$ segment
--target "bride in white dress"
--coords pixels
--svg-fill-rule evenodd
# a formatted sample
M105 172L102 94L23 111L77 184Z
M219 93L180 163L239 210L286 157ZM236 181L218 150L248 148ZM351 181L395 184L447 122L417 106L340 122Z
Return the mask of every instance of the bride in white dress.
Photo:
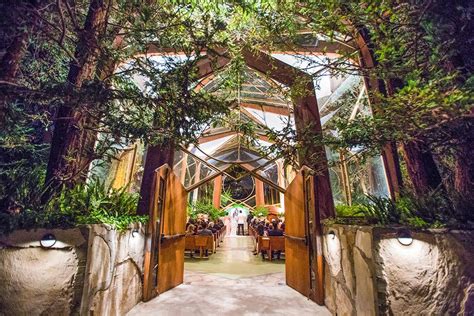
M230 236L237 236L237 210L235 209L231 212L230 216L231 226L231 231Z

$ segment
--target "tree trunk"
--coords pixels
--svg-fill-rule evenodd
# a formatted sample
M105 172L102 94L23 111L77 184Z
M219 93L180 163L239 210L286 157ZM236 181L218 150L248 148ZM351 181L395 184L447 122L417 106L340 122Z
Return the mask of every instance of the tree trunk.
M27 47L28 33L25 29L18 36L14 38L0 62L0 80L5 81L11 81L15 78L19 68L21 60L23 59Z
M25 21L28 23L22 26L17 24L16 28L21 29L20 33L15 37L7 48L5 53L0 61L0 81L14 82L27 48L29 33L34 27L36 21L36 17L31 17L32 21ZM7 109L6 99L2 97L0 99L0 125L5 123L5 117ZM19 9L13 10L13 14L17 14ZM21 4L17 4L15 5L21 6Z
M454 189L465 198L468 198L474 200L473 193L474 195L474 108L471 112L472 117L464 118L468 121L466 125L466 133L462 135L463 139L460 139L460 144L456 148L455 158L456 162L454 174Z
M426 147L425 145L420 142L414 141L403 143L402 147L404 151L404 159L406 163L408 172L416 195L422 195L437 188L441 183L441 178L437 166L431 153Z
M161 145L149 146L147 150L143 175L140 192L140 198L137 210L137 214L144 215L148 215L150 210L150 204L152 201L153 191L153 183L155 174L155 170L167 163L171 168L173 167L174 153L174 145L172 142Z
M430 149L420 141L410 141L402 144L401 146L404 152L404 160L406 164L408 173L413 186L414 193L419 196L437 188L442 184L441 176ZM392 79L387 82L387 95L391 96L395 94L397 89L403 88L403 82L399 79Z
M364 76L364 82L368 93L369 103L371 108L374 113L378 113L383 112L383 108L380 107L380 101L377 94L386 95L389 93L389 89L383 80L370 73L379 64L374 54L374 46L370 37L370 33L366 27L360 26L357 28L356 43L357 43L360 55L359 61L360 65L365 72L367 72L367 76ZM399 161L398 153L396 149L398 145L394 142L388 142L382 149L381 155L382 157L390 195L394 199L398 196L403 185Z
M76 109L71 106L64 105L59 107L56 114L52 142L46 177L46 183L51 190L55 190L63 183L72 183L83 175L89 164L91 137L96 137L82 129L88 118L80 109ZM75 60L71 62L68 77L68 82L77 88L81 87L84 81L92 78L95 72L98 60L99 52L99 40L100 36L105 30L106 19L109 0L90 0L90 4L83 31L81 32L75 53Z

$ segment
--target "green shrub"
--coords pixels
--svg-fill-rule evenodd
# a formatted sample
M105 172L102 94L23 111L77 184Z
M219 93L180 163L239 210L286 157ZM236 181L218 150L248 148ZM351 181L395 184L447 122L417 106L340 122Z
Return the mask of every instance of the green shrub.
M363 206L359 204L354 204L350 206L345 204L338 204L335 206L336 214L339 217L358 217L363 216L361 213L361 209Z
M262 205L258 205L260 206L256 206L253 213L258 217L267 217L269 213L268 208Z
M138 194L128 192L126 187L119 189L111 189L107 191L104 183L97 180L84 184L79 184L72 188L65 188L57 195L52 198L41 208L34 209L26 208L17 213L0 213L0 234L5 234L17 229L50 228L71 228L81 224L107 224L118 230L126 230L132 223L141 222L147 222L148 216L139 216L135 214L139 197Z
M428 228L438 228L447 226L456 227L463 227L472 226L472 205L461 199L453 200L453 194L447 194L443 191L439 190L435 190L422 196L416 196L406 191L395 201L387 197L379 197L371 195L366 195L365 201L359 201L359 203L351 206L341 205L336 205L336 213L339 218L338 222L348 223L345 217L361 216L378 225L403 225L421 229Z
M206 214L211 220L215 220L221 217L226 215L225 211L215 207L210 201L196 201L196 202L188 204L187 213L188 211L188 216L193 219L196 219L199 214Z
M397 206L395 202L391 199L386 197L379 197L371 195L367 195L368 202L361 205L358 215L362 215L376 220L378 224L385 225L396 223L400 223L402 216L402 212Z

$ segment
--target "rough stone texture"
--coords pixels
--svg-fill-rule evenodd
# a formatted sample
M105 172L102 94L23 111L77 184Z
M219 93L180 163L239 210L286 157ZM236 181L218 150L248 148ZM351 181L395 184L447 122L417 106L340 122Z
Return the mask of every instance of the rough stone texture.
M325 228L325 232L332 230L337 234L334 239L325 234L324 242L325 272L325 304L333 314L346 315L474 315L474 231L455 231L437 230L418 232L413 232L413 244L404 247L397 241L397 229L391 229L344 225L332 225Z
M144 226L135 226L139 231L134 237L131 229L122 233L109 229L103 225L91 225L80 229L52 230L16 231L9 235L0 238L0 315L120 315L124 315L134 306L142 300L142 280L144 253ZM47 249L40 246L39 240L47 233L53 233L56 237L57 241L53 247Z
M354 262L353 258L357 229L338 225L330 228L335 232L335 237L329 237L325 233L323 253L326 261L325 274L325 303L328 309L333 313L339 315L356 315L356 282Z
M354 264L356 284L356 295L355 299L356 305L356 315L376 315L375 292L374 287L373 266L373 262L365 256L365 255L359 248L355 247L354 250Z
M85 289L83 295L81 313L85 315L89 314L100 315L124 315L134 306L140 302L142 297L142 281L141 277L143 270L144 230L141 226L139 233L134 237L131 230L124 232L119 232L109 229L105 226L94 225L89 232L89 240L91 240L88 256L87 265L87 273L88 277L85 281Z
M0 315L59 315L78 314L79 306L82 289L87 244L79 229L63 230L49 230L40 229L33 231L19 230L8 236L0 238ZM47 233L53 233L58 240L53 247L49 249L41 248L39 241Z
M381 312L388 314L421 315L457 315L474 315L473 305L474 301L473 293L474 275L474 232L438 231L423 232L413 234L413 243L408 246L401 245L394 236L392 232L380 229L375 232L374 239L377 244L376 250L377 256L377 273L380 285L379 289L380 307Z

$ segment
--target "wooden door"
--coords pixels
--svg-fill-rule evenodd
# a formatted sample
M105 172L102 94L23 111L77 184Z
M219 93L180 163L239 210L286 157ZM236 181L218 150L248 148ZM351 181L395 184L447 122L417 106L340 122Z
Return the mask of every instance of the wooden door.
M150 213L150 217L147 232L145 251L144 274L144 300L147 301L156 296L182 283L184 275L184 261L185 231L187 192L180 182L178 178L167 164L155 170L155 177L153 185L153 190L154 194L151 200Z
M319 215L315 207L314 178L310 169L304 167L296 176L288 187L285 193L285 250L286 272L286 281L287 285L321 305L324 305L323 278L323 262L321 242L321 227L319 219Z

